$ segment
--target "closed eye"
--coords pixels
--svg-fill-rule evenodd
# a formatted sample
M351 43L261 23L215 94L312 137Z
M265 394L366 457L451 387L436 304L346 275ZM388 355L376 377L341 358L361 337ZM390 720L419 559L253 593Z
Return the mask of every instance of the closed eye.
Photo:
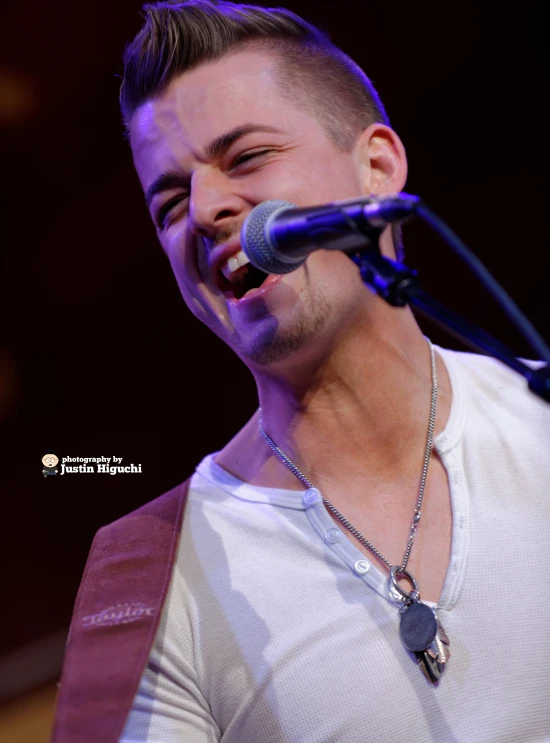
M159 229L163 229L165 226L165 222L166 218L173 207L174 207L183 200L187 198L187 194L179 194L179 195L171 199L164 204L158 211L156 215L156 224Z
M263 149L263 150L248 152L241 155L236 158L233 162L231 167L234 168L253 159L263 155L271 152L273 150L267 149Z

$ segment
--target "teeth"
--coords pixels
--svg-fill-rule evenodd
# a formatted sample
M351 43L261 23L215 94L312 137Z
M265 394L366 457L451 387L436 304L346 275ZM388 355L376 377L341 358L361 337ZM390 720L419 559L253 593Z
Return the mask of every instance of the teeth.
M231 280L231 276L236 270L250 262L243 250L239 250L236 254L232 255L221 267L221 271L227 280Z

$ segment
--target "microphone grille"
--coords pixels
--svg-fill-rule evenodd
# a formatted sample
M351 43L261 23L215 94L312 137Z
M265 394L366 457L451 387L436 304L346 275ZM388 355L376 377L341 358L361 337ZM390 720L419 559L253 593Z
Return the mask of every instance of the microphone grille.
M283 274L294 271L297 267L296 263L283 263L276 256L266 234L266 229L268 222L272 216L287 209L296 208L293 203L281 200L268 200L257 205L251 212L243 224L241 235L241 242L243 250L254 266L265 273Z

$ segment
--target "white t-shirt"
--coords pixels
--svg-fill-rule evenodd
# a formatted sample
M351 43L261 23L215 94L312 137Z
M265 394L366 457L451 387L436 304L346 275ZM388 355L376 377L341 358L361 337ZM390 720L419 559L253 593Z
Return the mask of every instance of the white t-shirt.
M450 638L451 658L437 688L428 683L400 642L398 604L389 591L387 576L350 542L345 529L337 528L319 498L311 502L297 491L253 487L228 474L209 456L199 466L190 486L179 553L159 630L121 741L157 743L422 743L531 743L550 740L550 605L547 574L550 549L550 407L530 393L521 377L490 358L438 349L447 367L452 385L452 405L447 426L434 442L449 477L453 521L451 559L437 612Z

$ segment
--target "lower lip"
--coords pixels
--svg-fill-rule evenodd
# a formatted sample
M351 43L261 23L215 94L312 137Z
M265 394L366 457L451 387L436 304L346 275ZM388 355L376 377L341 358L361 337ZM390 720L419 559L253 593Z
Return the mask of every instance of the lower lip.
M233 305L237 305L241 307L248 305L258 300L263 299L266 294L283 278L284 274L270 274L261 287L250 290L241 298L239 299L233 297L228 300Z

